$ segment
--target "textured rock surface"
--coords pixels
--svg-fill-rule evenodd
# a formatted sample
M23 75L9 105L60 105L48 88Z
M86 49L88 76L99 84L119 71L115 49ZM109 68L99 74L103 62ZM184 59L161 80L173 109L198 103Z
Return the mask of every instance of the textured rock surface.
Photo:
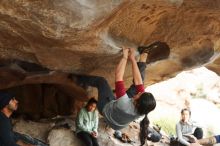
M220 26L220 2L217 0L208 1L208 0L135 0L119 0L115 1L109 0L63 0L47 0L43 1L39 0L0 0L0 7L0 85L0 89L6 89L23 85L32 84L56 84L67 96L74 97L85 97L86 93L69 78L69 73L100 75L106 77L112 86L114 82L114 68L120 57L120 46L125 45L133 46L142 45L146 45L155 41L159 40L167 43L171 49L171 53L168 59L156 62L149 65L146 73L148 77L144 85L149 85L169 78L174 76L181 71L204 65L220 74L219 66ZM126 85L131 82L131 73L129 68L127 68L126 77Z
M69 129L61 127L54 123L60 123L58 122L54 122L57 120L52 121L42 122L30 122L22 120L18 120L14 126L14 130L21 133L26 134L39 139L43 141L47 141L50 145L51 146L82 146L82 142L77 138L74 132L75 128L75 122L71 119L68 118L61 120L63 125L64 124L68 124L71 128ZM123 143L114 137L113 134L114 131L110 128L107 127L102 118L101 119L99 125L99 130L98 128L99 134L98 141L101 146L129 146L132 144L127 143ZM127 133L134 142L132 145L136 146L140 145L138 138L139 128L139 127L138 123L132 122L127 128L123 129L123 132ZM162 142L154 143L148 142L149 145L154 146L159 146L161 145L166 146L168 145L164 141L168 142L166 138L160 141ZM37 130L32 130L35 129Z

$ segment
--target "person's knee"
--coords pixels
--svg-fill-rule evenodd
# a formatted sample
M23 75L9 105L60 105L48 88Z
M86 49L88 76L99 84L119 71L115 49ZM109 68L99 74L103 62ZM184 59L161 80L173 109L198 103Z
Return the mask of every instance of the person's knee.
M107 80L103 77L97 77L99 82L107 82Z
M220 143L220 135L215 135L217 136L214 136L216 140L216 143Z
M77 135L77 136L82 142L85 146L93 146L92 140L89 134L84 132L79 132Z
M203 132L202 128L196 128L194 134L195 132L195 137L198 139L202 139L203 137Z
M103 77L98 77L97 80L98 84L102 86L107 85L108 85L108 84L107 80Z
M85 145L86 146L93 146L93 143L91 139L85 139L87 140L83 140L83 141Z
M98 142L96 138L93 138L93 146L99 146Z

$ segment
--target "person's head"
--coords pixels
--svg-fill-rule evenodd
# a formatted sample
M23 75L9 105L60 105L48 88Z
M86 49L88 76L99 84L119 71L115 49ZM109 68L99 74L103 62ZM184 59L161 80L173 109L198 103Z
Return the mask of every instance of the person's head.
M11 112L12 112L16 110L17 110L18 106L18 102L13 95L6 93L0 92L0 110L3 111L1 110L5 109Z
M139 135L140 137L141 145L144 145L148 134L148 131L146 130L149 126L150 121L149 121L148 117L148 113L155 109L156 105L156 101L154 97L151 93L147 92L145 92L138 95L136 96L141 96L136 100L136 104L135 106L137 110L137 112L141 115L145 115L144 119L140 122L140 135Z
M181 121L184 122L185 122L189 121L191 114L191 113L190 109L186 108L185 108L181 110Z
M90 98L90 99L87 103L86 108L88 112L92 112L96 110L97 102L98 101L94 98Z
M146 115L150 112L155 109L156 105L156 101L154 97L151 93L147 92L142 92L144 93L138 93L137 96L141 96L136 100L136 104L135 106L137 110L137 112L141 115Z

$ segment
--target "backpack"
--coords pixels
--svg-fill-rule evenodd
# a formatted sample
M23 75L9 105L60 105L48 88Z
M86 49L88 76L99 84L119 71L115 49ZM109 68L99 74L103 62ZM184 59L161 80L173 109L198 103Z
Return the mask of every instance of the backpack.
M158 131L153 128L149 127L148 128L148 133L147 140L154 142L159 142L161 140L162 136L162 134Z

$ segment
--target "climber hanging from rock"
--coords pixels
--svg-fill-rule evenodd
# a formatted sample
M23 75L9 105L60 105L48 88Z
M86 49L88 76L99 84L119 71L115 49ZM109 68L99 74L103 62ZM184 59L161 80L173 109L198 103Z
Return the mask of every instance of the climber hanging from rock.
M156 101L154 97L151 93L145 91L143 83L145 75L146 61L148 61L148 57L153 51L156 47L148 46L146 47L139 47L138 50L140 53L140 58L139 62L136 62L135 55L135 49L131 48L123 48L123 56L117 66L115 72L115 86L116 98L114 95L113 91L108 83L105 78L97 76L82 75L78 75L74 78L79 85L96 87L98 90L98 100L97 107L100 113L104 116L105 120L109 126L115 130L119 130L124 128L129 125L129 123L138 118L144 115L144 119L140 122L140 136L141 144L144 144L148 134L146 129L148 128L149 124L148 113L155 109L156 105ZM134 82L126 92L123 78L126 66L128 59L130 60L132 65L133 81Z

